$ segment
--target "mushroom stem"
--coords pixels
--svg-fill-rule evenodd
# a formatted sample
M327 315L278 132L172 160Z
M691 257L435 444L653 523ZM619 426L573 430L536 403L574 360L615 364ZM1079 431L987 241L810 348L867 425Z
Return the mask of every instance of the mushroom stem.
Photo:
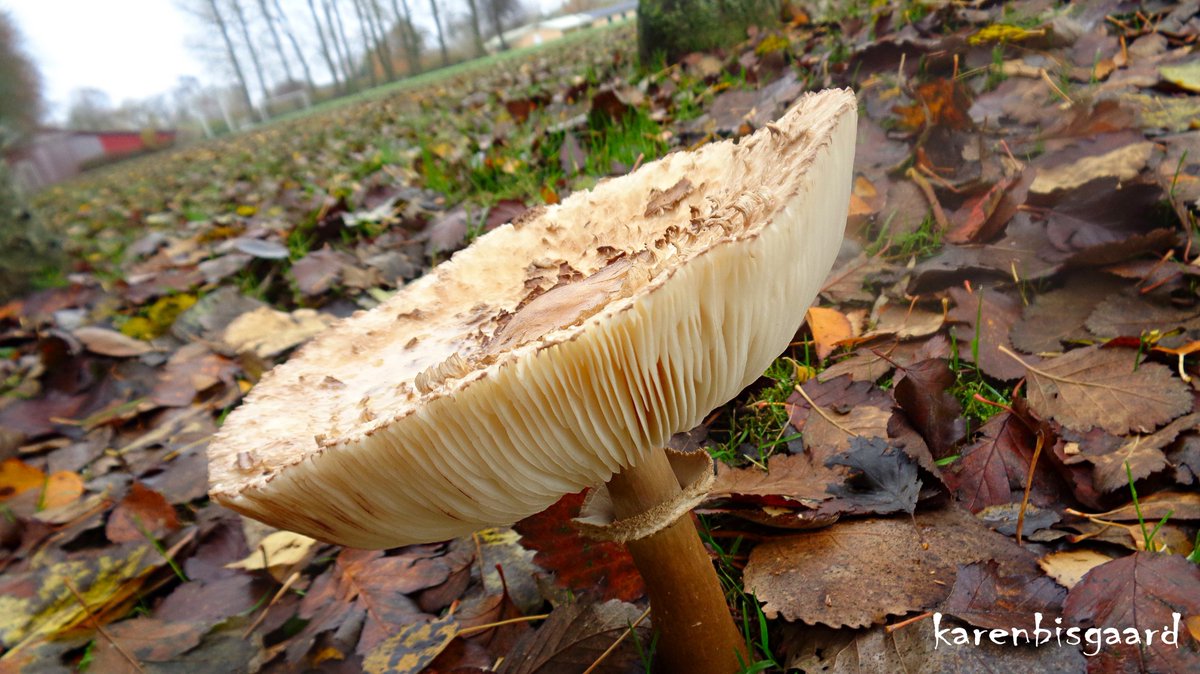
M656 655L660 671L702 674L726 674L737 671L748 661L746 645L732 618L714 568L690 515L685 515L667 527L645 538L628 542L627 547L644 580L651 605L653 627L659 634ZM640 463L613 476L607 484L616 518L623 519L638 515L663 502L679 496L681 489L664 451L659 449L652 452Z

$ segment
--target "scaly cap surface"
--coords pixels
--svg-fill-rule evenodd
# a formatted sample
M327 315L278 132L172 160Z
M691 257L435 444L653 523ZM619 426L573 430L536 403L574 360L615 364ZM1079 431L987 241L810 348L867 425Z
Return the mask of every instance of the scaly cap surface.
M736 143L727 141L669 155L484 235L380 306L341 321L266 375L229 417L209 448L211 496L218 502L251 517L327 541L364 549L446 539L514 521L544 509L564 494L602 483L677 432L688 430L758 377L791 340L839 251L849 201L858 105L852 91L834 90L804 96L779 121Z

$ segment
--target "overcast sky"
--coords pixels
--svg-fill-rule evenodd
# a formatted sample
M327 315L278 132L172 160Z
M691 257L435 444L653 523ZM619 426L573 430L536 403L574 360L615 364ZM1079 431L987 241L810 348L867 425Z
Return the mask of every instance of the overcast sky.
M169 91L182 75L203 76L206 67L186 48L184 38L188 31L188 17L176 8L172 0L0 0L0 7L8 10L25 40L25 50L35 61L42 75L47 109L53 117L62 117L71 91L83 87L93 87L106 91L115 105L126 99L144 98Z
M171 91L181 76L192 75L207 83L232 80L221 68L205 62L190 46L203 41L205 33L195 19L177 7L177 0L0 0L0 8L9 11L25 41L25 51L34 59L42 75L47 111L51 119L63 120L71 91L89 86L107 92L115 106L128 99L142 99ZM308 30L307 4L299 0L283 0L283 5L297 31ZM418 24L429 23L427 1L409 1ZM541 5L544 11L559 5L560 0L527 0L528 5ZM313 52L312 64L317 79L329 79ZM456 12L462 0L439 0L439 5Z

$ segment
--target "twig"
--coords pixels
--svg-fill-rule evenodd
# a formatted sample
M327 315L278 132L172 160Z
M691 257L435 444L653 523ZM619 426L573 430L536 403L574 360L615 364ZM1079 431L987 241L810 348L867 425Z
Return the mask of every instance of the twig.
M897 630L912 624L923 620L932 616L932 612L926 612L921 614L894 624L888 625L885 628L885 632L889 634Z
M1048 71L1044 68L1040 68L1040 77L1063 99L1069 104L1074 105L1074 101L1058 86L1053 81L1050 77Z
M647 608L633 623L629 625L628 629L621 634L582 674L592 674L600 665L622 642L649 614L651 609Z
M114 639L102 625L92 612L86 601L68 579L64 578L63 583L67 588L75 597L100 634L139 672L145 671L139 662Z
M1015 538L1018 545L1021 545L1021 539L1025 515L1029 501L1031 492L1032 484L1037 463L1044 445L1044 436L1040 431L1036 433L1036 442L1033 455L1030 462L1024 491L1020 508L1018 514L1018 518L1015 533Z
M950 224L937 198L929 181L916 170L909 168L906 172L907 177L917 184L917 185L930 204L934 218L942 232L950 230Z
M801 386L797 385L795 389L810 405L812 409L834 426L851 437L859 437L858 433L844 427L827 414L822 408L813 401L809 395L805 392Z
M526 622L548 618L550 614L537 614L539 615L522 616L465 628L458 631L456 636L465 637L497 627L515 623Z
M277 592L263 609L259 615L243 633L242 638L246 639L261 623L270 609L293 584L300 578L300 571L294 571L285 581Z

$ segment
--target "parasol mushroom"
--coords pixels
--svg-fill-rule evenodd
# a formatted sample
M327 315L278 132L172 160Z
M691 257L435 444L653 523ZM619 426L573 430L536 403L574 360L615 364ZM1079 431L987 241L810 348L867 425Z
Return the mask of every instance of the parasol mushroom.
M490 232L378 307L340 322L266 375L228 419L209 449L211 497L242 514L330 542L366 549L442 540L513 522L545 509L563 495L598 485L579 524L594 536L626 542L647 585L661 663L668 671L729 672L746 653L708 555L687 512L702 498L713 475L705 452L669 457L662 449L672 434L692 428L760 375L794 335L839 250L848 206L856 127L856 98L847 90L805 95L778 121L744 139L673 154Z

